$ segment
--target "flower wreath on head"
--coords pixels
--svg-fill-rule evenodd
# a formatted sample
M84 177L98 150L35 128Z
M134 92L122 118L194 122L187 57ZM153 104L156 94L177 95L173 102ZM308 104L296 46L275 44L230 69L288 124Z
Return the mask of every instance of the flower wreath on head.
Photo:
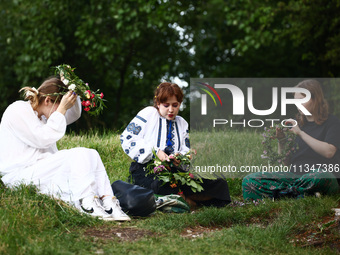
M198 192L203 191L203 187L201 185L203 182L200 177L196 177L190 172L191 168L191 158L190 151L184 155L178 153L169 155L168 161L161 161L157 156L155 150L153 150L154 160L149 163L146 168L147 175L155 175L155 179L161 180L163 182L162 186L168 182L171 188L179 188L178 195L183 193L178 185L190 187L193 192ZM180 161L180 163L177 167L174 163L175 159Z
M95 92L90 89L89 85L79 78L74 72L75 68L70 68L72 67L66 64L62 64L55 67L55 74L60 76L63 83L68 86L68 90L74 91L78 95L82 101L82 105L85 111L92 115L99 115L102 111L105 106L103 96L104 98L104 93L99 93L99 90L95 91ZM67 92L63 93L64 94Z
M282 164L288 159L290 155L298 149L298 146L295 139L297 135L292 132L290 132L288 127L281 125L276 125L268 128L264 127L264 133L262 133L263 139L262 143L264 148L263 154L260 157L264 159L268 159L269 163L276 164ZM285 141L284 147L279 155L278 150L278 140L276 137L276 128L280 128L285 136L284 138L280 139Z

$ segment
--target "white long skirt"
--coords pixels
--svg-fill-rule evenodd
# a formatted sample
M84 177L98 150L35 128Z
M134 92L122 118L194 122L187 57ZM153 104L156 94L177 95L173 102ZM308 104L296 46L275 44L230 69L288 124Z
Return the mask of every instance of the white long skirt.
M37 161L34 165L21 169L16 169L2 177L4 184L11 187L21 184L32 184L36 185L41 193L47 194L73 204L78 207L79 203L79 199L92 195L109 195L113 196L111 185L100 156L96 150L85 148L72 148L74 149L61 150L43 159Z

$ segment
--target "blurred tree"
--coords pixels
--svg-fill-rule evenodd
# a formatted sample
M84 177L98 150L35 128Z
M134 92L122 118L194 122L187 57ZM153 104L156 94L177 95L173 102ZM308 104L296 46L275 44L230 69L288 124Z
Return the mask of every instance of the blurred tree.
M58 34L59 30L56 24L58 13L58 6L52 2L32 0L34 1L25 1L16 0L12 1L0 1L0 18L2 22L0 29L0 43L1 55L0 59L1 63L0 79L1 97L1 111L11 102L15 100L18 96L17 92L22 85L28 85L37 86L37 80L41 81L41 79L47 75L49 67L53 60L61 56L64 49L64 46Z
M91 63L92 74L105 92L106 98L110 99L108 106L110 110L107 114L108 119L112 120L114 126L125 125L138 110L143 106L151 104L154 90L162 78L167 78L171 76L177 76L179 62L187 56L181 44L178 31L176 29L181 19L180 12L186 10L188 6L179 2L173 3L166 1L150 1L146 2L141 0L135 1L99 1L95 0L85 7L82 19L74 33L79 46L76 53L80 54Z
M0 28L0 63L2 67L0 71L0 114L7 105L18 98L18 91L21 86L28 85L37 87L45 77L53 74L50 67L63 63L67 63L76 68L77 75L89 83L92 89L101 89L107 100L107 108L101 117L90 119L85 113L77 124L79 128L102 127L121 129L143 107L152 103L153 90L161 80L170 80L177 76L188 82L190 77L328 77L337 77L339 73L340 36L339 31L339 2L335 0L325 2L320 0L251 1L243 0L178 1L158 0L147 1L137 0L95 0L72 1L68 0L16 0L10 1L0 0L0 17L2 21ZM331 93L333 104L340 99L338 94ZM189 118L188 106L182 114L185 118ZM337 91L336 86L332 86L332 91Z
M194 33L195 62L202 68L197 67L197 75L203 74L207 77L299 77L309 76L330 77L338 76L339 72L340 33L338 13L340 12L340 2L335 0L325 2L320 0L277 1L269 0L257 0L253 1L243 0L214 0L212 1L199 1L195 6L197 12L188 33Z
M179 63L186 58L187 53L181 44L177 27L182 17L181 12L187 10L189 5L178 2L174 4L167 1L110 1L104 0L72 2L68 0L55 1L51 0L38 1L40 0L1 1L1 17L5 22L0 31L1 45L1 51L5 53L0 60L4 69L0 71L1 87L9 91L3 97L2 111L12 101L18 98L17 93L20 87L25 85L38 86L44 78L54 73L49 67L63 63L67 63L76 68L77 75L89 82L92 89L100 88L104 92L108 108L100 118L90 120L85 113L81 123L93 128L95 123L108 127L122 128L143 106L152 104L153 91L160 81L177 75Z
M261 0L250 1L246 0L214 0L210 1L201 1L195 4L195 16L186 23L187 33L193 35L194 40L192 44L195 52L190 68L192 77L338 77L340 69L339 53L340 49L340 34L338 13L340 12L340 1L334 0L325 2L320 0L289 0L285 1ZM340 99L340 85L334 85L324 88L329 97L333 112L340 116L340 110L337 106ZM257 90L263 98L270 98L271 91Z

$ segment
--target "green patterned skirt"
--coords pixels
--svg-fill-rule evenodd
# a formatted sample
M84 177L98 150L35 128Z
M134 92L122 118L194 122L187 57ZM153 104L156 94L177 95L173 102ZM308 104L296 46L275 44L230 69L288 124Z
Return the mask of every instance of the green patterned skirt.
M289 172L285 173L281 172L275 173L263 172L265 173L260 172L251 174L245 177L242 182L243 200L254 200L261 199L266 197L271 198L294 197L302 197L308 195L313 195L317 192L325 195L336 194L339 190L339 186L336 177L331 173L320 170L316 170L316 171L302 175L298 175Z

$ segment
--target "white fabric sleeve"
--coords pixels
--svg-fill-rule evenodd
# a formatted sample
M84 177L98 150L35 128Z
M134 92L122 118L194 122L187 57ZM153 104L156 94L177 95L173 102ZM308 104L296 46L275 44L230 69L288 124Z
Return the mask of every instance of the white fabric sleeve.
M183 155L190 151L190 147L189 132L187 120L186 122L182 117L181 119L180 136L181 146L180 153Z
M71 124L80 118L82 110L80 97L78 96L76 101L74 105L69 109L66 112L65 116L67 125Z
M147 107L140 111L132 120L128 125L122 134L120 138L122 147L124 151L129 157L137 162L142 164L146 163L152 159L153 155L152 151L154 147L152 139L145 137L146 129L153 128L154 122L153 121L156 109L152 107Z
M58 112L53 112L45 124L37 118L33 110L29 105L21 103L22 104L13 104L9 107L4 116L8 124L8 128L12 131L15 136L29 146L36 148L40 148L44 149L49 147L64 136L66 129L66 120L64 115Z

